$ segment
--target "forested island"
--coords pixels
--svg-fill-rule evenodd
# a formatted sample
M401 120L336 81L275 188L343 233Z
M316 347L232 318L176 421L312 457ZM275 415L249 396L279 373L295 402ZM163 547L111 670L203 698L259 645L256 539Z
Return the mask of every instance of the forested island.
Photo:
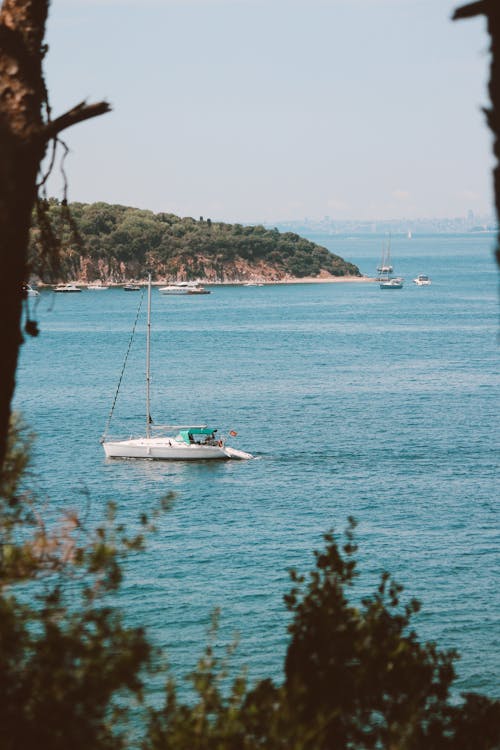
M121 283L130 279L143 277L146 269L151 270L154 280L181 280L202 279L209 282L233 282L250 280L273 281L309 277L361 277L358 267L318 245L291 232L280 232L276 229L211 221L211 219L185 217L100 202L91 204L73 203L67 205L50 198L34 218L30 243L33 270L45 281L66 281L70 279L88 282L99 280L110 283ZM50 263L44 263L40 251L42 238L51 232L60 244L58 267L50 273Z

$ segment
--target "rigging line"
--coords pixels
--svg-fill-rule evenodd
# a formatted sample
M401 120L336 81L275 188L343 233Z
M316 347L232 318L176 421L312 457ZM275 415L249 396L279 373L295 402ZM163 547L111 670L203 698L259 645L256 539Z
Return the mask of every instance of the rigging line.
M128 358L131 348L140 312L144 296L145 288L143 287L137 311L136 316L128 346L119 379L117 387L111 408L100 443L104 442L107 435L115 407L121 384L125 370Z

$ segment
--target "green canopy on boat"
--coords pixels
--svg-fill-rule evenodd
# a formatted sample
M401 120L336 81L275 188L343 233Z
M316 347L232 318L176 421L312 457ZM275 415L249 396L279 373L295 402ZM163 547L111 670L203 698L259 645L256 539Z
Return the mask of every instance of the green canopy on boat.
M213 434L216 430L214 428L210 428L192 427L194 428L184 429L179 431L179 436L184 442L188 443L191 441L189 436L202 435L209 436Z

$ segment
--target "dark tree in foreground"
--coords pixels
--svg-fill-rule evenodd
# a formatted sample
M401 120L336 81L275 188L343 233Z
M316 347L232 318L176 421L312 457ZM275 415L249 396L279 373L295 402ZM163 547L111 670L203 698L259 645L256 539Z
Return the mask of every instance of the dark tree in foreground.
M493 150L496 161L493 173L494 190L496 206L497 219L500 219L500 3L496 0L479 0L458 8L452 17L456 20L482 15L487 17L488 29L491 39L491 57L489 87L489 94L491 104L490 108L484 110L488 124L493 134ZM500 234L497 239L496 259L500 266Z
M121 578L121 564L127 552L140 549L143 543L143 533L152 523L147 517L142 518L137 533L130 537L116 521L114 506L109 506L102 521L91 530L86 530L83 515L69 510L59 524L45 525L38 503L23 488L29 463L29 439L16 418L12 423L0 486L0 745L3 750L33 750L38 747L56 750L118 750L129 746L126 730L126 708L141 700L145 670L149 669L154 652L142 627L128 627L120 609L109 605L107 598L119 589Z
M22 341L21 325L23 297L21 292L23 283L27 278L27 250L32 211L38 195L38 174L49 144L55 145L61 132L72 125L108 111L109 107L105 102L89 105L82 103L56 119L52 119L42 68L42 64L46 49L43 43L50 0L3 0L0 10L0 266L2 270L3 286L0 298L0 349L2 360L2 386L0 390L0 468L4 457L19 346Z
M401 587L385 572L374 594L357 603L352 589L357 576L353 520L342 544L331 533L325 536L325 550L316 554L316 568L305 578L292 571L293 589L285 599L293 618L289 627L290 641L285 660L285 679L281 687L266 679L248 691L243 680L238 678L225 698L219 684L224 673L210 646L191 678L199 699L191 705L178 702L173 684L169 685L164 709L151 712L149 736L144 745L147 750L187 750L192 748L294 750L334 750L388 748L420 750L464 749L489 750L500 747L500 702L475 694L464 696L461 705L450 700L450 689L455 678L454 663L458 655L452 651L439 651L435 643L421 643L411 625L411 618L420 609L417 601L400 604Z

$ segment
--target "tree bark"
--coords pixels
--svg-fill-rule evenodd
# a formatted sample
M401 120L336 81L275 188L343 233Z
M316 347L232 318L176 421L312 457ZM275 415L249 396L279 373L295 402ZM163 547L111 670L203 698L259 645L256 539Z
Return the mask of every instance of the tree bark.
M42 109L47 97L42 72L42 44L48 10L48 0L16 2L5 0L0 11L0 266L4 283L0 297L0 349L2 360L2 387L0 393L0 467L3 462L11 401L14 391L18 353L22 338L20 327L22 312L22 284L26 279L27 247L32 208L36 197L36 182L39 165L45 153L46 143L40 136L43 125Z
M0 265L3 283L0 298L0 346L1 368L0 407L0 468L3 464L19 349L23 339L21 328L23 305L22 285L27 279L27 252L32 211L37 195L37 176L49 142L66 127L109 110L109 105L104 102L94 105L81 104L55 120L51 120L42 67L45 50L43 43L50 0L3 0L0 10Z
M493 133L493 150L496 162L493 172L493 180L497 220L500 220L500 3L496 0L478 0L457 9L453 16L454 21L483 14L487 17L488 29L491 39L491 54L489 88L491 107L484 110L488 125ZM496 256L497 262L500 266L500 231L497 238Z

